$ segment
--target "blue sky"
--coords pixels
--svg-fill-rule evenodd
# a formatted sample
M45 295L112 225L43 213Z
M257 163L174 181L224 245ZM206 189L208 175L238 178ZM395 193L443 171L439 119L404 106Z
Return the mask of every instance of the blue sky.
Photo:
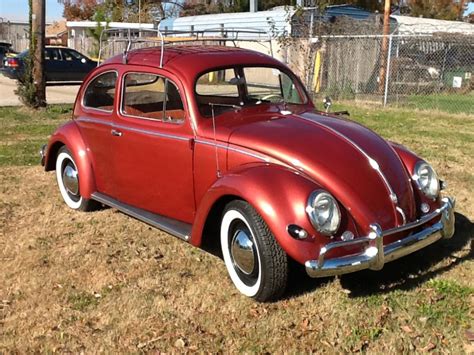
M28 0L0 0L0 17L12 21L28 21L28 14L29 10L28 5ZM51 22L62 18L63 9L63 5L59 4L57 0L46 0L46 21Z
M0 0L0 17L12 21L28 21L28 0ZM51 22L62 18L63 6L62 4L59 4L57 0L46 0L46 21ZM474 12L474 3L469 3L467 13Z

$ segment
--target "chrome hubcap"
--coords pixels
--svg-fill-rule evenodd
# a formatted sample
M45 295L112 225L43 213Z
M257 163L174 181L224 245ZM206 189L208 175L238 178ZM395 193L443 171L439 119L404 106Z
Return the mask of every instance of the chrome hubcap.
M65 167L63 171L62 178L64 186L68 192L72 194L73 195L78 195L79 192L78 173L77 171L71 163L68 163Z
M256 253L253 242L250 235L248 235L244 230L238 230L234 235L231 244L231 253L234 264L240 271L247 275L250 275L254 269Z

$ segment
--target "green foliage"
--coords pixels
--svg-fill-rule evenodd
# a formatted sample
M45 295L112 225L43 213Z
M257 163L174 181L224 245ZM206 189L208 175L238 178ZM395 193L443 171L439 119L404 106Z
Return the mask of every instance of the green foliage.
M38 99L36 91L36 87L34 83L32 74L33 60L33 56L31 50L24 59L24 71L22 75L17 82L17 88L15 91L15 93L19 98L22 103L28 107L37 108L41 106L41 104Z
M96 21L96 27L87 30L88 36L92 38L94 41L92 49L88 54L92 57L98 57L100 48L100 41L102 33L108 26L109 20L106 15L105 8L104 6L98 6L96 12L94 16L94 20ZM101 24L105 22L107 24L104 26Z
M438 19L449 20L457 20L462 14L463 10L460 5L459 1L453 0L410 0L408 3L410 15L416 17L421 17Z

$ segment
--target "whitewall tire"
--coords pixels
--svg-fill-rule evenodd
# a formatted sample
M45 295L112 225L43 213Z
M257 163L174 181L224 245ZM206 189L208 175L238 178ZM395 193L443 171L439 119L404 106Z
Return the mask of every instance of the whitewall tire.
M98 208L98 203L92 200L83 198L80 193L79 182L79 172L73 156L67 147L65 145L59 149L56 161L56 176L59 189L64 202L72 209L85 211L89 211Z
M236 200L229 203L225 208L221 222L220 233L220 241L224 262L230 277L236 288L244 295L260 301L268 301L277 298L284 292L287 281L288 266L286 254L277 243L265 222L252 206L241 200Z

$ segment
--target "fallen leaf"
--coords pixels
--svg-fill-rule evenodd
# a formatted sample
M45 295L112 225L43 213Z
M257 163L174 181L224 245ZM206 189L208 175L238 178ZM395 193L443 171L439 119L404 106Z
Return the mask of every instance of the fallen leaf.
M403 325L402 327L401 325L401 329L406 333L408 333L408 334L413 332L413 329L407 325Z
M467 329L469 330L465 330L465 335L466 339L470 342L474 342L474 330L472 329Z
M308 318L305 318L301 323L301 328L303 331L307 331L308 330L308 326L310 322Z
M330 348L332 348L332 346L328 341L323 339L323 340L320 341L322 344Z
M182 338L178 338L174 344L174 346L178 348L182 348L185 347L186 343L185 342Z
M436 345L430 342L431 343L429 343L424 347L419 350L423 352L428 352L436 348Z
M419 320L421 323L426 324L426 322L427 322L429 318L427 317L420 317Z

